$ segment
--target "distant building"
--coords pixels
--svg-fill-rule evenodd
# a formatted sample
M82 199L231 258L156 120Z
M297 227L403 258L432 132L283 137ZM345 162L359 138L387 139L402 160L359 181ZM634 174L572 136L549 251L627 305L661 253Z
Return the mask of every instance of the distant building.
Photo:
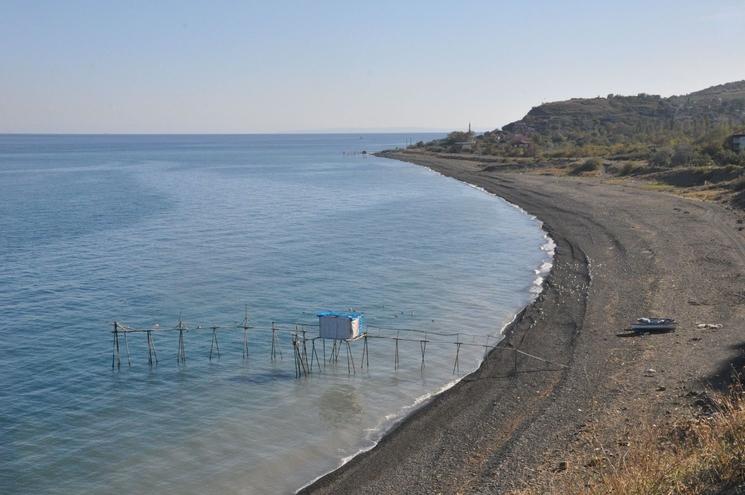
M735 134L730 136L727 141L729 146L732 150L737 152L741 152L745 151L745 134Z

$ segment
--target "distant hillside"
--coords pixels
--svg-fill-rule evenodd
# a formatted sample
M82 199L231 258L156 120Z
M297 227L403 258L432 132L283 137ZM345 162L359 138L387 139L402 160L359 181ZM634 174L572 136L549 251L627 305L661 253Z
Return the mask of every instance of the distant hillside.
M632 142L652 142L677 137L697 139L719 128L735 128L745 125L745 80L712 87L685 95L665 98L654 95L621 96L609 95L604 98L577 98L565 101L546 103L531 109L523 119L507 125L501 130L507 133L529 135L536 143L553 144L569 143L574 145L627 143Z
M565 101L546 103L531 109L524 118L498 129L480 134L459 131L451 132L447 137L429 142L420 142L409 147L412 152L429 153L486 163L493 169L539 169L546 173L626 177L631 176L675 187L692 188L693 194L714 196L745 209L745 148L735 134L745 134L745 80L715 86L685 95L668 97L644 94L633 96L609 95L603 98L576 98Z
M745 133L745 80L720 85L680 96L665 97L643 94L632 96L611 95L595 98L576 98L565 101L546 103L531 109L524 118L498 129L478 135L468 132L452 132L445 138L426 143L421 142L411 148L430 152L526 159L544 163L559 160L586 158L633 162L659 168L686 166L730 166L745 167L745 151L737 152L727 138L736 133Z

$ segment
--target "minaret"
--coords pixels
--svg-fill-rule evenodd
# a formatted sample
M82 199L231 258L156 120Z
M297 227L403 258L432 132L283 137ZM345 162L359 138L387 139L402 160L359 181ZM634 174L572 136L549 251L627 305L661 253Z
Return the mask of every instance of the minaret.
M468 132L470 135L472 131L471 130L471 124L469 121L468 126Z

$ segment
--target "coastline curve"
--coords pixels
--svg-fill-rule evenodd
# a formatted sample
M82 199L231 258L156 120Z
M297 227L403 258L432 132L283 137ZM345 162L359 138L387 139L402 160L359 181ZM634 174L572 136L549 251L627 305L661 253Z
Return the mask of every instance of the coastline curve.
M590 281L589 261L582 250L572 244L538 215L526 209L518 197L507 197L494 188L488 188L402 156L384 152L377 156L409 162L481 190L520 210L538 222L546 237L546 243L541 247L551 255L550 266L543 265L536 272L536 280L540 280L540 291L534 291L534 298L513 317L502 329L503 338L488 354L475 371L450 384L411 409L390 427L375 444L347 459L336 469L319 477L297 491L301 494L350 492L363 493L426 493L471 485L492 465L511 448L512 438L526 428L531 418L540 414L565 378L572 361L574 338L580 330ZM464 451L474 458L471 441L466 441L472 431L488 425L491 432L488 438L479 438L481 462L464 470L462 465L457 467ZM551 340L540 337L541 328L556 312L562 312L571 324L564 324ZM545 392L541 401L530 400L528 405L521 399L520 390L537 385L539 381ZM568 290L576 295L575 304L560 308L561 294ZM552 356L541 362L534 360L530 356ZM499 438L499 449L489 440ZM447 474L443 472L443 465L451 466ZM435 480L425 475L439 473ZM457 428L452 427L457 416ZM421 435L428 430L431 435ZM479 407L491 404L491 408Z

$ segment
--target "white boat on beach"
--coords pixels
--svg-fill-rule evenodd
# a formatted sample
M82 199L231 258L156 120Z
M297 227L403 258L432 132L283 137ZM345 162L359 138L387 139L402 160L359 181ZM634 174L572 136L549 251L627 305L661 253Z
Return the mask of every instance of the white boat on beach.
M630 329L636 332L672 331L676 330L677 322L671 318L661 318L643 317L637 319L630 327Z

